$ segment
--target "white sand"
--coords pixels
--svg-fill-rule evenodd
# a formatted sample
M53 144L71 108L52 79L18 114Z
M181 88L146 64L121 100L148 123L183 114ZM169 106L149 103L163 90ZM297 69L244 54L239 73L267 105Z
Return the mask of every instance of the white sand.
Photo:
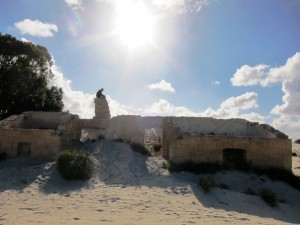
M41 163L20 159L13 159L0 162L0 224L6 225L13 224L131 224L249 224L300 224L300 192L281 182L272 182L268 178L237 172L222 172L215 175L215 181L217 185L226 184L230 190L215 188L206 195L197 184L198 176L186 173L170 174L160 167L163 159L155 158L147 158L130 150L126 144L103 141L84 146L95 155L97 166L97 174L88 182L65 182L56 172L54 163ZM284 199L286 203L281 203L273 209L258 197L241 193L248 187L258 192L265 187L273 189L279 199Z

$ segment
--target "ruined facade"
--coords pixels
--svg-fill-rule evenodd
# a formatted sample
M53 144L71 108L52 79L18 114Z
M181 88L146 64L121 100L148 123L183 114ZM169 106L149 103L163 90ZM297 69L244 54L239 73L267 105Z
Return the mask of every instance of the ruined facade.
M156 134L162 135L159 138L162 147L160 152L163 157L177 164L188 162L197 163L240 163L247 162L259 167L276 167L291 170L291 159L292 145L291 140L284 134L268 125L253 123L243 119L219 119L200 117L152 117L130 116L118 116L111 119L106 134L106 139L122 139L123 141L136 142L141 144L145 144L145 135L149 129L154 130ZM153 140L153 144L157 143Z
M52 159L60 151L71 147L73 141L79 140L83 141L105 137L110 140L120 140L142 144L151 149L156 143L161 146L155 154L163 157L175 163L191 162L196 163L224 163L251 162L254 166L265 167L276 167L291 170L291 155L292 147L291 140L284 134L270 126L253 123L243 119L219 119L199 117L145 117L129 115L111 117L107 101L101 92L95 99L95 116L91 119L81 119L76 115L66 113L44 112L26 112L18 116L12 116L0 122L0 152L12 157L24 154L29 154L33 157L43 159Z
M50 112L26 112L18 116L12 116L0 122L0 153L5 153L10 157L15 157L21 155L30 155L35 158L44 159L53 159L61 149L68 147L71 143L71 140L75 138L79 135L76 129L76 124L78 124L79 117L68 113Z

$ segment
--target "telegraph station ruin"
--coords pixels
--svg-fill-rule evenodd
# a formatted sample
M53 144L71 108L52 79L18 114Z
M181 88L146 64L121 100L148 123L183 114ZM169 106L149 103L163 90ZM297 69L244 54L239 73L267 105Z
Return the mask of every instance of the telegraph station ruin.
M291 170L291 161L292 143L288 136L268 125L250 122L243 119L219 119L200 117L146 117L131 115L124 115L111 118L108 102L100 89L94 99L95 107L95 116L91 119L81 119L76 115L65 112L25 112L20 115L11 116L4 120L0 121L0 154L6 154L10 157L15 157L21 155L29 155L34 158L41 159L53 159L60 150L71 148L74 141L95 140L99 138L105 138L111 140L120 140L142 144L159 155L175 163L191 162L196 163L221 163L251 162L253 166L264 167L274 167Z

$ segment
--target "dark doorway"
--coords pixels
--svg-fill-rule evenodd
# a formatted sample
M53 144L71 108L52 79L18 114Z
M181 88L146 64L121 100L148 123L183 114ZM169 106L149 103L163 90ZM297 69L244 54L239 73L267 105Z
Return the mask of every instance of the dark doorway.
M163 133L161 128L151 128L149 129L145 129L144 138L144 144L147 149L149 149L154 156L161 156L162 154L162 135Z
M228 148L223 150L223 163L228 166L231 167L239 168L244 166L246 163L246 150L242 149Z
M31 152L31 143L23 142L19 142L17 146L17 152L18 156L22 155L23 156L30 156Z

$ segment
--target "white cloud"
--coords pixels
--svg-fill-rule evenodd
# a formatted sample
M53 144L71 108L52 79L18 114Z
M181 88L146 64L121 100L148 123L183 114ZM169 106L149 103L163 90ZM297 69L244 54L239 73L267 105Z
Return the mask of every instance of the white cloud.
M29 43L30 41L25 38L21 38L21 41L24 42Z
M282 115L281 116L273 120L272 125L273 126L277 129L289 135L290 138L295 139L299 139L300 137L299 128L300 130L300 118L298 117Z
M216 86L218 86L222 83L221 82L217 80L212 83Z
M170 116L197 116L200 114L193 112L187 108L182 106L176 106L164 99L161 99L153 103L149 106L145 107L145 109L143 109L143 115L149 115Z
M89 94L81 92L82 91L76 91L72 90L71 85L70 87L71 81L65 78L60 68L53 64L52 68L51 68L54 74L54 84L63 89L63 93L64 111L68 110L72 113L77 114L82 118L92 118L94 115L94 105L93 98L94 100L94 95Z
M74 9L78 9L78 8L82 9L82 0L65 0L66 4L70 7Z
M272 109L271 113L276 114L295 115L300 116L300 100L299 102L300 96L300 51L293 56L287 60L286 64L280 67L275 67L270 70L271 79L275 80L277 79L278 81L282 80L282 90L284 94L282 98L283 102L281 105L277 105Z
M110 111L112 118L113 116L122 115L138 115L142 114L142 109L124 105L113 99L108 95L106 95L106 99L107 99L109 105Z
M300 57L300 52L298 52L288 59L285 65L278 67L272 67L264 65L260 65L252 67L245 65L238 69L231 79L232 84L235 86L243 86L260 85L264 87L272 84L282 82L282 90L284 94L282 98L283 102L281 105L277 105L272 109L271 114L277 114L296 115L300 116Z
M50 37L54 36L54 32L58 32L58 28L55 24L45 23L42 22L38 20L25 19L25 20L17 22L14 24L17 29L22 33L20 34L27 34L32 36L45 37Z
M243 86L260 85L265 86L267 85L266 78L266 71L269 67L269 66L261 64L253 67L248 66L250 65L244 65L240 68L238 69L231 79L231 82L233 86Z
M201 113L201 116L213 117L218 118L236 118L241 116L240 111L245 110L252 109L258 107L257 101L258 99L258 94L254 92L247 92L244 94L239 96L233 97L231 97L222 102L217 110L214 110L210 108L206 109L205 111ZM244 116L246 115L248 114L244 114Z
M143 115L149 115L172 116L187 116L196 117L200 116L204 117L225 118L243 118L247 119L251 121L262 122L264 121L264 117L254 112L246 114L240 114L244 110L252 109L258 107L257 101L258 97L257 93L252 92L248 92L240 96L232 97L227 99L221 103L219 108L216 110L209 108L202 112L195 112L183 106L176 106L164 99L161 99L153 103L149 106L145 107L143 111Z
M245 94L235 97L231 97L226 100L221 104L220 108L225 108L229 109L238 108L242 110L249 109L253 108L258 107L257 101L258 99L258 94L254 92L246 92Z
M146 86L151 90L153 90L157 89L163 91L174 93L175 93L175 89L173 88L171 83L166 82L165 80L161 80L160 82L156 83L154 83Z
M260 65L252 67L246 65L237 70L231 79L232 84L235 86L246 86L259 85L264 87L270 85L277 83L281 83L283 92L282 103L277 105L271 110L271 114L275 115L277 117L273 117L272 125L278 129L289 134L290 137L295 138L299 138L300 120L300 52L296 52L292 57L288 58L285 64L281 66L277 67L272 67L264 65Z

